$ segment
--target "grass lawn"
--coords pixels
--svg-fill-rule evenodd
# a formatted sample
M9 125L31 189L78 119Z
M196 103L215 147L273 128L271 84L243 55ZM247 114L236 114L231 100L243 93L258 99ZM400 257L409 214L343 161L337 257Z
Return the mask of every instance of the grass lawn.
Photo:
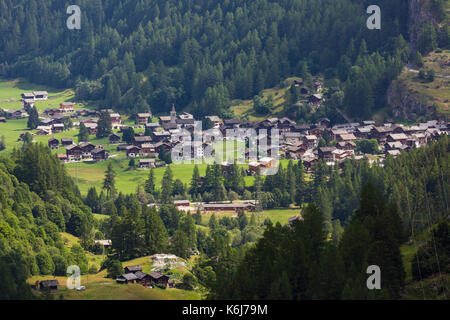
M275 117L282 113L284 109L285 97L286 92L287 92L294 81L295 80L301 81L301 78L296 77L286 78L282 87L271 88L263 90L260 94L263 98L263 101L265 101L272 95L274 99L274 109L271 116ZM253 100L233 100L231 109L238 118L248 117L249 121L261 121L267 118L267 115L262 115L256 114L253 108Z
M32 84L22 79L6 79L0 78L0 108L5 109L13 109L11 110L22 109L21 94L25 92L42 91L47 91L49 94L48 100L44 101L36 101L35 104L36 108L41 112L46 109L59 107L60 103L69 101L73 101L74 95L74 91L70 89L57 89L46 86ZM79 104L76 108L82 108Z
M201 300L203 297L199 291L194 291L175 289L168 289L164 290L158 288L148 289L139 284L129 285L122 285L118 284L112 279L106 278L106 269L95 274L81 275L81 285L86 287L86 291L81 291L71 290L67 288L67 277L42 276L42 275L30 277L26 283L33 284L37 281L52 279L56 279L60 284L59 292L52 294L57 300L61 294L68 300ZM123 267L135 265L141 265L143 268L143 272L150 273L152 265L150 257L142 257L122 263ZM88 266L94 265L99 269L101 262L105 259L106 255L97 255L87 252ZM74 244L79 242L78 238L70 234L61 232L61 237L66 240L65 245L70 248ZM189 272L186 268L181 267L170 271L181 278L185 273ZM98 219L100 215L96 215Z
M91 187L96 187L99 191L102 187L103 180L109 163L112 163L116 174L116 187L118 191L127 194L135 192L139 185L143 185L148 178L150 170L140 169L130 170L128 166L129 160L123 154L103 162L93 163L90 162L66 164L68 172L76 181L82 194L85 195ZM179 179L186 184L190 183L193 173L195 164L171 164L174 179ZM159 189L166 167L155 168L155 178L157 186ZM200 175L205 176L207 164L198 164ZM254 182L254 177L250 176L244 178L245 182L247 186L252 186ZM280 160L281 163L285 169L290 160ZM248 165L242 164L240 167L247 169Z
M156 288L152 289L148 289L138 284L121 285L116 283L113 279L107 279L105 270L97 274L81 276L81 285L86 287L86 290L82 291L71 290L67 288L67 277L37 276L28 279L28 284L34 284L37 280L52 279L57 279L61 286L57 293L53 294L56 300L62 294L66 300L202 300L202 295L196 291L191 291L176 289L162 289Z
M282 226L288 223L288 219L293 216L301 213L301 209L280 208L278 209L273 209L265 210L260 213L255 213L258 223L263 223L265 219L269 218L274 224L279 222ZM233 211L225 211L216 213L216 217L219 218L225 216L232 217L236 213ZM212 211L202 216L202 224L207 225L211 216L212 216ZM251 218L252 212L245 212L249 219Z

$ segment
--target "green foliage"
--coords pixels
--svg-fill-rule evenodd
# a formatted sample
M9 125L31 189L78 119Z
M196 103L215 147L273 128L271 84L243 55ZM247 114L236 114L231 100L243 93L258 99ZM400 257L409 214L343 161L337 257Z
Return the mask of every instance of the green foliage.
M365 140L357 140L356 142L356 146L355 151L364 154L378 154L379 152L379 147L378 143L376 139L367 139Z
M84 123L80 123L79 130L78 139L79 143L89 141L89 132Z
M36 107L32 107L34 108L29 109L29 115L28 119L27 126L29 129L33 130L37 128L39 124L39 115L37 110Z
M112 125L110 116L108 112L102 112L98 121L98 124L96 136L98 138L108 137L107 136L112 133Z
M333 0L294 2L289 0L269 1L214 2L203 0L193 3L170 1L166 3L150 0L144 0L136 7L134 0L122 0L118 3L96 1L83 3L83 32L67 39L66 14L55 0L46 0L38 6L36 0L11 2L3 1L0 20L4 21L1 32L10 36L0 41L0 71L10 77L25 76L31 81L58 87L74 87L77 99L98 101L105 106L133 113L148 111L150 104L154 113L163 113L174 103L183 108L187 107L197 115L220 114L227 115L231 99L251 99L263 89L275 86L283 79L294 74L300 74L308 87L313 85L312 75L321 72L336 74L339 62L344 75L360 56L370 55L375 50L386 56L396 56L398 47L396 42L400 35L407 35L408 3L400 0L383 0L378 3L383 9L383 28L375 34L364 28L366 17L366 3L344 0L337 5ZM72 48L80 48L75 55Z

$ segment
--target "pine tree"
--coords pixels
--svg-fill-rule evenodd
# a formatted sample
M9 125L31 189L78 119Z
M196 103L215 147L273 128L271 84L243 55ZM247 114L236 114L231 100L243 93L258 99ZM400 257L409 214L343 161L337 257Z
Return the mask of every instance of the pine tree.
M102 112L98 121L97 134L96 133L97 138L102 138L106 137L110 134L112 133L112 124L110 116L108 112Z
M84 123L80 123L79 129L78 140L79 143L89 141L89 132Z
M165 204L171 203L170 202L173 188L173 176L172 171L170 166L168 166L165 172L162 180L161 197L161 202Z
M109 163L108 166L103 184L103 189L107 191L107 198L110 199L114 198L115 196L116 191L115 186L115 178L116 174L113 168L111 163Z
M197 197L200 192L200 184L201 180L199 170L197 165L195 165L194 169L193 174L190 185L189 193L191 196L192 197Z
M151 168L148 179L147 180L145 184L145 191L150 194L154 195L155 193L156 187L154 173L154 168Z
M39 115L37 110L36 107L32 107L34 108L31 108L27 124L27 127L32 130L36 129L38 127L39 123Z

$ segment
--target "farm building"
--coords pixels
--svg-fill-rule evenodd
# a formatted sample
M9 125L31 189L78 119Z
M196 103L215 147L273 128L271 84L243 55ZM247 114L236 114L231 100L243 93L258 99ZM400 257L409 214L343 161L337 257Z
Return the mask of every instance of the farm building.
M64 146L69 146L73 144L73 139L71 138L61 138L61 144Z
M36 91L38 92L33 92L34 98L35 101L46 100L48 99L48 92L46 91Z
M108 152L103 149L104 148L96 148L92 150L91 153L93 160L97 162L107 160L108 158Z
M74 109L75 103L68 102L64 102L60 104L60 111L63 113L73 113L74 111Z
M150 117L151 119L152 115L151 113L138 113L136 119L137 117L137 123L143 125L147 124Z
M124 268L125 273L134 273L140 271L142 272L142 267L139 265L135 265L137 266L128 266Z
M200 204L199 208L203 211L234 211L243 210L252 211L255 209L255 205L251 203L241 203L237 204L233 203L203 203L205 204Z
M55 149L59 149L59 140L54 138L48 140L48 144L49 148L53 150Z
M120 135L116 134L117 133L113 133L109 135L109 140L110 144L119 144L121 139Z
M152 282L153 282L159 285L163 285L167 286L170 278L168 276L160 274L161 273L156 272L152 272L149 276L150 276Z
M44 290L48 288L52 292L56 292L58 289L59 284L58 280L44 280L39 282L39 288L40 290Z
M155 167L155 159L140 159L139 162L139 167L143 169L148 169L152 167Z
M122 275L116 279L116 282L122 284L127 284L131 283L133 284L137 282L138 281L138 277L133 273L128 273Z

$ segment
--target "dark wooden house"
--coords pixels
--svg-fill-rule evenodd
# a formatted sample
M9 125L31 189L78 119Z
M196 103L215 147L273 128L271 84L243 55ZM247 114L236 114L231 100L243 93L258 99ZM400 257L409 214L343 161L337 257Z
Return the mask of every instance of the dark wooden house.
M59 284L58 280L44 280L39 282L39 288L40 290L44 290L48 288L51 292L56 292L58 289Z
M73 144L73 139L71 138L61 138L61 145L64 146L69 146Z
M139 281L138 277L133 273L128 273L122 275L116 279L117 283L123 284L127 284L131 283L133 284Z
M97 162L107 160L108 158L108 152L101 148L96 148L92 150L91 153L93 160Z
M49 148L54 150L55 149L59 149L59 140L54 138L48 140L48 146Z
M152 272L149 276L150 276L152 282L158 285L163 285L167 286L170 278L168 276L160 274L161 273L156 272Z
M142 267L139 265L135 265L137 266L128 266L124 268L125 273L135 273L139 271L142 272Z
M122 138L118 135L119 134L113 133L109 135L109 140L110 144L119 144L121 139Z

